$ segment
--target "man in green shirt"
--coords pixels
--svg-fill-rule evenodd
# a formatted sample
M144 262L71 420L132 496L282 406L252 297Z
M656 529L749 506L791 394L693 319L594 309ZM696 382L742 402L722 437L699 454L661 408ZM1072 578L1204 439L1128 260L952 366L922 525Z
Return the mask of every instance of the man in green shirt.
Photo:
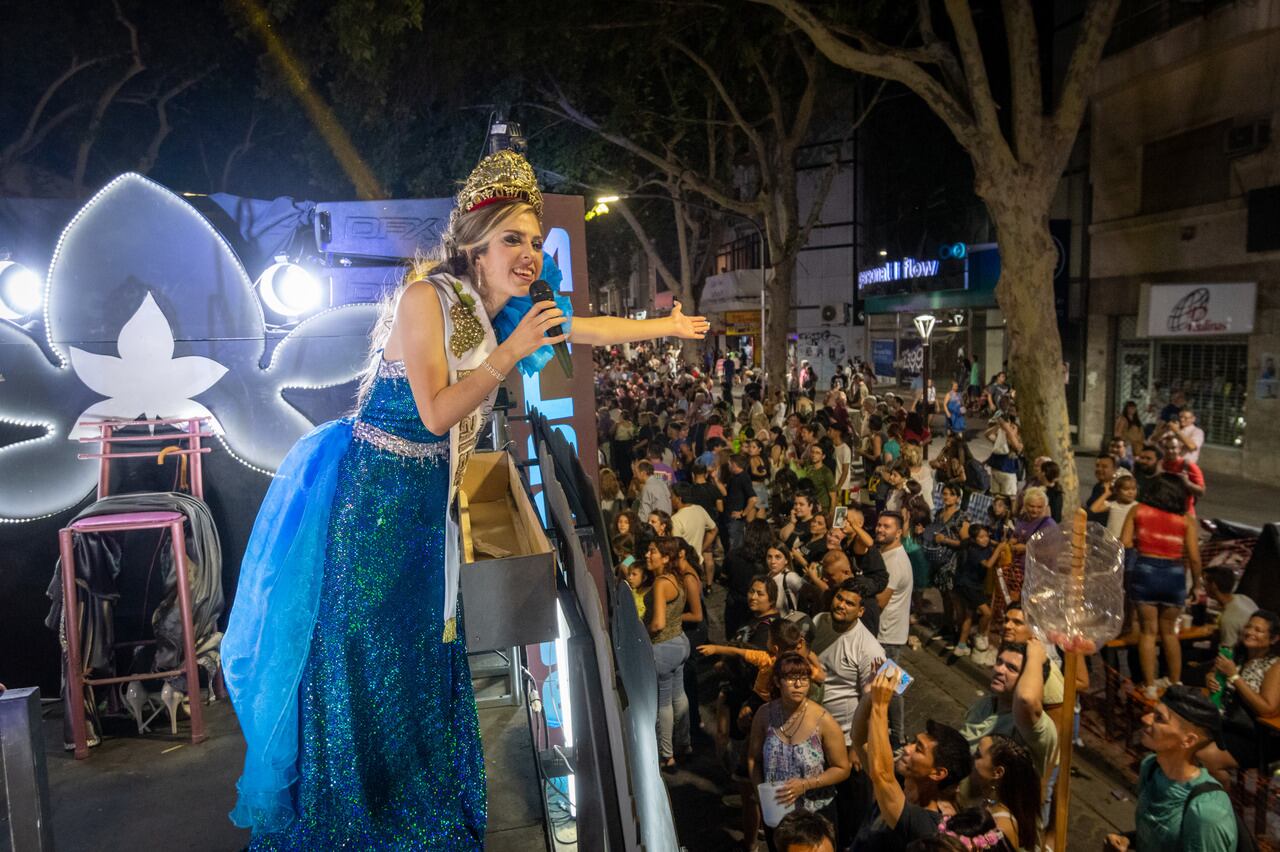
M1140 765L1136 814L1136 830L1132 836L1108 835L1106 846L1112 852L1231 852L1237 848L1237 824L1229 796L1195 760L1196 753L1211 741L1221 743L1221 719L1217 710L1207 697L1197 690L1180 684L1168 688L1153 711L1143 717L1142 744L1155 753L1145 757ZM1196 787L1207 783L1217 788L1199 793L1188 803L1188 798Z
M825 452L819 444L815 443L808 448L809 463L801 469L801 478L809 480L812 484L817 499L824 514L830 512L835 498L835 475L825 464Z

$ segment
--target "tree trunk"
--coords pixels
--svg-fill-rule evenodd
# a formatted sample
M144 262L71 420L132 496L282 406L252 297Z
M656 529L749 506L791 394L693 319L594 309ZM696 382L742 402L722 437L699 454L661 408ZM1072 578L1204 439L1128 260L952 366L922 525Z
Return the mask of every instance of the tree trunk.
M786 390L787 371L787 343L791 321L791 306L796 262L794 256L784 258L773 254L772 277L766 278L765 287L767 309L766 314L764 365L766 376L767 391Z
M1041 455L1050 457L1061 466L1060 483L1064 492L1064 515L1078 506L1078 483L1069 424L1061 343L1054 306L1053 278L1057 257L1043 205L1037 205L1010 180L998 197L985 198L995 222L1001 258L1001 272L996 297L1006 320L1005 332L1009 342L1009 379L1016 392L1016 403L1025 456L1029 461Z

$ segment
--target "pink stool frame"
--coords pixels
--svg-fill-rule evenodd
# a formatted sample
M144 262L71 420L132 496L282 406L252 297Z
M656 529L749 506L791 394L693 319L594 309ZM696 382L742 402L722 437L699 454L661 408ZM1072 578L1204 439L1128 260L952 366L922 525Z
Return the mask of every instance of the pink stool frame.
M84 696L85 686L109 685L138 680L163 679L185 674L190 698L191 741L198 744L206 739L204 727L192 621L192 610L187 572L184 515L178 512L158 511L99 515L76 520L59 532L67 660L66 684L75 759L88 758ZM73 541L74 535L166 528L170 531L183 632L184 665L181 669L106 678L89 678L83 674L81 658L79 612ZM79 459L99 459L100 472L97 494L99 499L108 495L110 460L114 458L156 458L160 452L114 452L112 444L177 440L182 449L167 448L165 455L190 456L190 482L192 496L203 500L201 456L212 449L201 445L201 439L212 437L204 417L175 419L82 421L81 425L98 427L101 435L79 440L100 443L100 453L79 454ZM115 430L127 427L170 425L185 424L186 432L180 435L139 435L115 436ZM212 686L217 692L221 684Z

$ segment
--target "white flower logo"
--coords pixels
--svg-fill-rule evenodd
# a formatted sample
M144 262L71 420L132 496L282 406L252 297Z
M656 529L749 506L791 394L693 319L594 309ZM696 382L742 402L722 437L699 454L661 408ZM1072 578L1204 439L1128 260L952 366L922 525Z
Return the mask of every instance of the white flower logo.
M221 427L207 407L191 399L212 387L228 370L215 360L198 356L173 358L175 341L169 323L149 292L135 313L122 327L118 340L119 357L95 354L70 346L70 358L74 372L87 387L108 398L92 405L81 414L79 420L109 417L133 419L139 417L168 418L207 417L215 431L221 433ZM97 434L94 430L77 430L68 437Z

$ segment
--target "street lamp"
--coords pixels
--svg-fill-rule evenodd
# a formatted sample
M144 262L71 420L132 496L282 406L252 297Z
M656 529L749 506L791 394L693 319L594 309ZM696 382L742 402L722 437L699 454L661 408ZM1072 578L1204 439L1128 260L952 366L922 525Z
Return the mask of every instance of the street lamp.
M767 265L768 244L763 231L759 224L749 217L736 212L684 200L678 202L693 208L732 217L749 225L755 230L761 246L760 255L761 283L760 304L760 363L763 370L765 363L766 321L766 292L765 269ZM674 201L670 196L651 194L612 194L599 196L595 200L595 205L584 215L587 221L610 212L608 204L630 199Z
M932 413L929 397L930 366L929 349L929 340L936 322L936 317L930 314L922 314L915 317L913 321L916 329L922 340L922 394L925 404L926 426Z

